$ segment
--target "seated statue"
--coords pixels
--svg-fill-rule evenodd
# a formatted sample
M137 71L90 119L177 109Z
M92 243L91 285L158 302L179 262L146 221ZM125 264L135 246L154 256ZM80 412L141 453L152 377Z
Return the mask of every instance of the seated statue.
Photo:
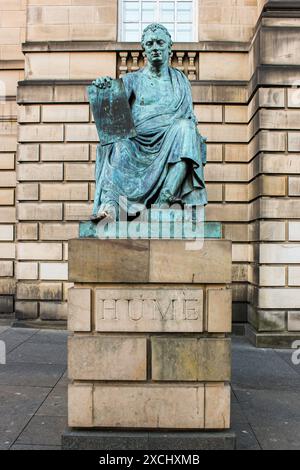
M207 204L207 198L204 179L203 168L206 162L206 145L197 128L197 122L193 109L190 82L180 70L169 66L172 43L170 34L164 26L154 23L144 28L141 44L147 58L146 66L135 72L126 74L122 78L130 107L136 132L136 136L122 139L108 145L98 145L95 172L96 186L92 221L97 222L106 217L114 219L118 217L123 200L126 200L126 209L128 216L136 216L138 205L162 207L169 207L174 203L202 206ZM104 77L94 81L92 85L101 89L110 87L112 78ZM90 102L94 95L90 93Z

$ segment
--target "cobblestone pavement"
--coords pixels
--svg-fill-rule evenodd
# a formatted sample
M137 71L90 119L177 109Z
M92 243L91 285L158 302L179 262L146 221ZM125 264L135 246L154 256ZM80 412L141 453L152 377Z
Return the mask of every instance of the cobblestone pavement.
M11 449L60 449L61 434L66 427L67 406L66 393L67 382L66 369L67 350L66 345L67 331L12 328L7 326L0 326L0 339L6 343L7 358L6 365L0 365L0 450ZM276 449L300 449L300 366L292 365L292 350L256 349L248 343L246 339L241 337L233 337L232 419L232 429L237 433L237 449L259 450Z

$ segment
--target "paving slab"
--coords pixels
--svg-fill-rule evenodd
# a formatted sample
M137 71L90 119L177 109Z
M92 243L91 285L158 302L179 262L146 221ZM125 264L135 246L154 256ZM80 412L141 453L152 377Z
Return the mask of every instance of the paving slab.
M250 425L246 423L238 423L240 424L235 424L232 429L235 433L236 435L236 450L248 450L246 451L253 450L261 450L261 447L258 441L256 436L253 431Z
M64 364L60 364L20 363L8 363L5 365L0 365L0 385L7 385L39 387L54 387L63 375L66 368Z
M49 393L51 389L44 387L33 387L0 385L0 446L10 446L19 435L27 424L32 418Z
M45 416L61 416L67 417L67 387L58 386L54 388L37 412L36 415Z
M282 424L291 420L298 419L300 425L299 389L293 392L280 390L236 390L241 409L246 416L249 423L253 425L256 423L263 424L278 424L279 432L281 432L280 428Z
M295 350L275 350L276 354L290 366L294 371L300 375L300 364L294 364L292 360L293 355L295 352ZM300 356L299 354L297 358L300 358Z
M298 420L290 421L282 423L277 423L272 425L268 424L263 425L259 423L251 425L254 432L263 450L300 450L299 418Z
M35 343L27 341L16 348L12 352L7 355L7 363L17 362L21 363L26 362L26 363L51 364L67 364L67 351L66 344L53 344L52 342L48 343Z
M34 416L24 430L20 435L15 443L15 444L19 444L51 446L60 446L61 442L61 437L67 426L67 417L49 416Z
M27 340L31 343L43 343L62 344L66 344L68 336L70 336L70 332L63 330L41 330Z
M4 341L6 345L6 349L7 353L11 352L12 351L17 347L24 343L25 342L30 338L37 334L38 330L32 329L9 328L0 333L0 340Z
M291 390L300 389L300 378L298 373L277 355L275 351L267 349L251 349L253 350L238 348L234 347L232 353L233 362L232 367L232 387L235 392L236 387L246 389L281 390Z

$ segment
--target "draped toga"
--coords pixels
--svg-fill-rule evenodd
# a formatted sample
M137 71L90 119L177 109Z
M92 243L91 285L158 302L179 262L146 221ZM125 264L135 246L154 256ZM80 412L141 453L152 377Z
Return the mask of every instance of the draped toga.
M182 160L186 161L188 165L188 171L176 197L181 200L183 204L198 205L202 206L208 203L204 180L203 167L206 162L206 144L197 128L197 120L193 112L193 108L190 83L184 74L177 69L168 66L168 76L164 79L156 80L145 67L136 72L126 74L122 78L131 108L137 136L132 138L127 138L106 146L97 145L95 176L96 186L93 212L95 216L101 208L111 204L117 207L120 203L120 197L124 195L127 199L127 211L129 215L135 215L136 211L135 204L143 204L148 207L156 201L163 186L170 166Z

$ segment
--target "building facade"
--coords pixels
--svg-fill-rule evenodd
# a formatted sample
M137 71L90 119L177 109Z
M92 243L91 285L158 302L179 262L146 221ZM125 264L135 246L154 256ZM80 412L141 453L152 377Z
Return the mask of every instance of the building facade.
M110 0L0 0L0 318L12 318L27 324L61 325L66 321L68 291L68 240L78 236L78 222L88 218L93 202L95 153L98 138L86 97L86 86L96 77L106 75L117 77L142 66L144 60L138 39L143 27L154 20L166 24L174 39L172 65L184 71L190 80L195 108L201 134L208 137L208 161L205 172L209 201L206 211L206 220L222 222L224 237L233 241L233 320L236 330L244 331L258 345L267 346L278 345L290 347L293 340L300 339L300 55L300 1L228 0Z

